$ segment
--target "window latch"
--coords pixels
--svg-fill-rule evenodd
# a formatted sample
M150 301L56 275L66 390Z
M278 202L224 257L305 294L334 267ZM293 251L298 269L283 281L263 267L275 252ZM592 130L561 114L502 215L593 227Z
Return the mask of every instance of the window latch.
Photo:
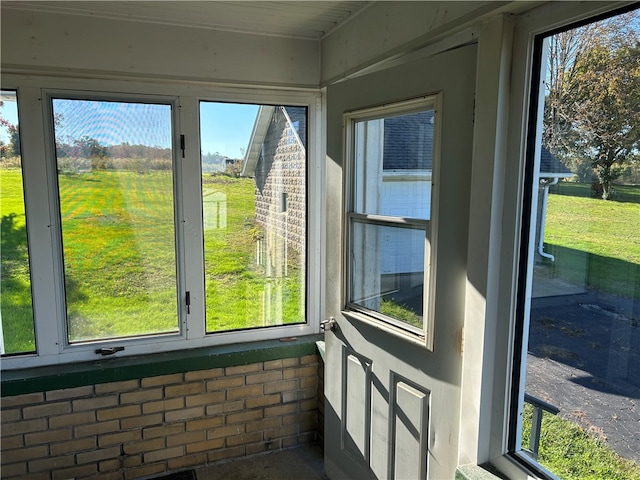
M115 354L117 352L126 350L124 349L126 348L122 346L119 346L115 347L110 347L102 348L95 350L95 354L100 354L104 356L111 355Z
M191 302L190 295L190 291L186 291L185 300L185 302L187 310L187 314L190 314L190 306Z

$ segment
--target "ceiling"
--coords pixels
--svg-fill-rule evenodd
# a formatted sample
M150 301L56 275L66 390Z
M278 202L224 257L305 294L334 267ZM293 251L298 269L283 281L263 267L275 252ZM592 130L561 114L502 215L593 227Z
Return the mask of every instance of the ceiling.
M305 1L1 1L2 9L15 9L67 14L192 27L308 39L320 39L370 5L371 1L310 1Z

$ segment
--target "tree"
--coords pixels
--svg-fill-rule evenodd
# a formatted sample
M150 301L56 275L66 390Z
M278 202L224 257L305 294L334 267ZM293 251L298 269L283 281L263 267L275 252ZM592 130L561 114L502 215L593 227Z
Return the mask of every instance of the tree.
M622 45L613 49L606 45L596 44L576 63L576 74L569 85L575 100L573 107L573 128L576 133L575 149L582 158L590 160L602 189L602 198L609 199L612 195L612 184L620 175L626 160L633 156L640 148L640 41L631 46Z
M548 62L549 68L545 82L546 87L543 142L551 152L566 163L585 182L595 175L602 186L603 198L610 198L612 193L611 184L623 170L624 163L638 152L638 117L640 98L638 87L640 80L638 51L640 39L638 28L640 16L637 10L606 20L556 34L549 39Z

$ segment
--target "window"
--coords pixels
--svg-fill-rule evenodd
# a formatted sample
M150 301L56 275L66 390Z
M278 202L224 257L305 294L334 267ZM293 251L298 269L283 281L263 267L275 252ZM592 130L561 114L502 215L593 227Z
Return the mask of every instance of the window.
M432 174L435 162L434 131L436 124L435 98L428 98L383 108L354 113L347 117L349 129L348 140L351 170L348 222L349 247L348 256L348 281L347 306L353 310L406 332L423 337L428 330L430 259L430 239L433 228L431 220Z
M99 359L105 356L124 356L295 336L316 333L321 312L318 292L320 227L307 222L309 207L318 211L321 177L310 182L307 175L316 143L316 96L304 93L241 91L202 92L199 98L190 87L85 82L95 90L63 91L64 79L15 77L24 113L21 132L26 176L21 178L20 159L7 153L19 144L10 134L17 124L16 91L2 91L2 234L2 316L5 345L2 368L7 369ZM30 283L25 221L36 234L29 237L33 277ZM21 188L24 181L26 198L24 202Z
M56 155L56 161L63 251L66 316L66 329L69 343L119 337L125 337L178 331L172 152L171 105L130 102L52 98Z
M305 252L306 248L306 138L299 135L305 131L307 113L305 107L296 107L204 102L200 103L200 127L202 158L202 189L204 226L206 321L207 333L305 322L306 292ZM225 124L230 117L247 119L229 129Z
M25 212L25 204L18 119L17 96L15 91L1 90L0 97L0 196L1 237L0 256L2 264L0 326L0 354L13 354L26 353L35 351L35 338L33 322L33 311L31 297L31 284Z
M534 68L532 104L527 149L526 204L524 210L520 277L517 336L522 337L521 349L517 351L509 448L519 459L545 477L550 473L561 478L629 478L640 473L640 457L636 448L640 433L636 403L640 393L640 328L638 324L640 307L640 197L638 159L640 149L638 92L640 88L640 17L637 9L586 24L575 25L538 36L535 45L539 66Z

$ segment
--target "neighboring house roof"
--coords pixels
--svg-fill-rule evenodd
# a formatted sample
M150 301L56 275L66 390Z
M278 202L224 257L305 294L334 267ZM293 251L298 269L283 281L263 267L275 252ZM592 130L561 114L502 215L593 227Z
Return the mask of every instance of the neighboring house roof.
M306 107L279 107L263 105L259 107L247 150L244 158L241 176L251 176L255 175L255 171L262 151L262 146L264 142L270 126L272 118L277 108L281 109L285 116L289 125L292 127L298 143L304 151L306 143L306 131L300 133L295 126L293 119L298 119L301 114L303 119L306 119ZM302 129L307 128L303 124ZM304 138L300 138L301 133Z
M260 155L262 147L275 107L273 106L262 105L259 108L256 118L248 147L246 151L241 174L243 176L251 176L255 171Z
M565 178L573 176L573 174L559 159L549 152L546 147L542 146L541 149L541 153L539 173L539 177L548 178Z
M434 112L430 110L396 117L392 117L384 119L384 144L383 169L388 170L432 170L433 158L433 139L434 127L433 122Z

